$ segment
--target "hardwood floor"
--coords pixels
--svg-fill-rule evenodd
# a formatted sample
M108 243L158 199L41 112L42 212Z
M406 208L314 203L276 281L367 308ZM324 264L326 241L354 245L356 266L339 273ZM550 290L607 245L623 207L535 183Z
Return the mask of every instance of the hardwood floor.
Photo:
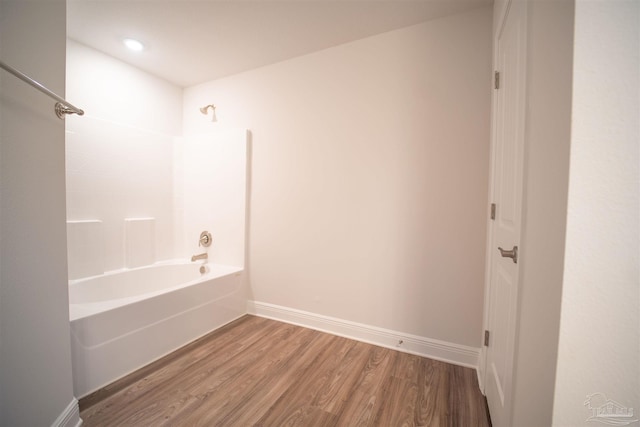
M258 317L246 316L80 400L81 417L85 426L382 426L488 426L485 401L479 390L474 370L387 349L308 329Z

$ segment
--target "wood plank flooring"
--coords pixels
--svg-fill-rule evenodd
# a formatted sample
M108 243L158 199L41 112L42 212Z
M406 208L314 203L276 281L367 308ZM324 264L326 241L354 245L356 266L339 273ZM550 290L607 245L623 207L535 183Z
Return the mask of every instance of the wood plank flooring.
M85 427L96 426L382 426L488 426L485 401L479 390L474 370L387 349L280 322L247 315L183 348L80 400L81 417Z

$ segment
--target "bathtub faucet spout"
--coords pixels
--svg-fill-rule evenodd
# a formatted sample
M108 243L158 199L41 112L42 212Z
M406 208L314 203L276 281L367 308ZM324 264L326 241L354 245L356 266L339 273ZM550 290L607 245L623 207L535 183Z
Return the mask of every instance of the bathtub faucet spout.
M194 254L191 258L191 261L194 262L201 259L206 260L208 259L208 255L206 252L201 254L195 255Z

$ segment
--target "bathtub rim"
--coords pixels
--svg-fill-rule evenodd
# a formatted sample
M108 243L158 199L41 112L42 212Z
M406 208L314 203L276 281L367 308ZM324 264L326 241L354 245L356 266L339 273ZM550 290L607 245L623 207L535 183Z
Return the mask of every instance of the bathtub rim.
M114 310L124 306L172 292L207 281L232 275L238 275L244 272L244 267L212 263L199 263L194 266L199 266L203 265L222 269L222 272L211 269L206 273L195 279L168 287L155 291L127 297L119 298L96 302L80 303L69 303L69 320L71 322ZM109 276L114 276L132 271L137 271L149 269L160 266L193 264L189 259L173 259L158 262L149 265L133 268L126 268L108 271L101 275L97 275L68 281L68 287L69 295L71 294L73 286L98 278Z

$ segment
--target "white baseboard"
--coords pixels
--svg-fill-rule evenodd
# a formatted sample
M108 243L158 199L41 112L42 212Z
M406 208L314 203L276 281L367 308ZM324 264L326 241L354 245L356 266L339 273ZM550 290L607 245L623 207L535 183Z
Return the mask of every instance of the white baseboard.
M248 301L247 306L248 313L263 317L313 329L379 346L475 369L478 368L480 349L385 329L331 317L271 304L253 301Z
M80 419L79 408L78 400L74 397L64 411L57 418L52 425L52 427L80 427L82 424L82 420Z

